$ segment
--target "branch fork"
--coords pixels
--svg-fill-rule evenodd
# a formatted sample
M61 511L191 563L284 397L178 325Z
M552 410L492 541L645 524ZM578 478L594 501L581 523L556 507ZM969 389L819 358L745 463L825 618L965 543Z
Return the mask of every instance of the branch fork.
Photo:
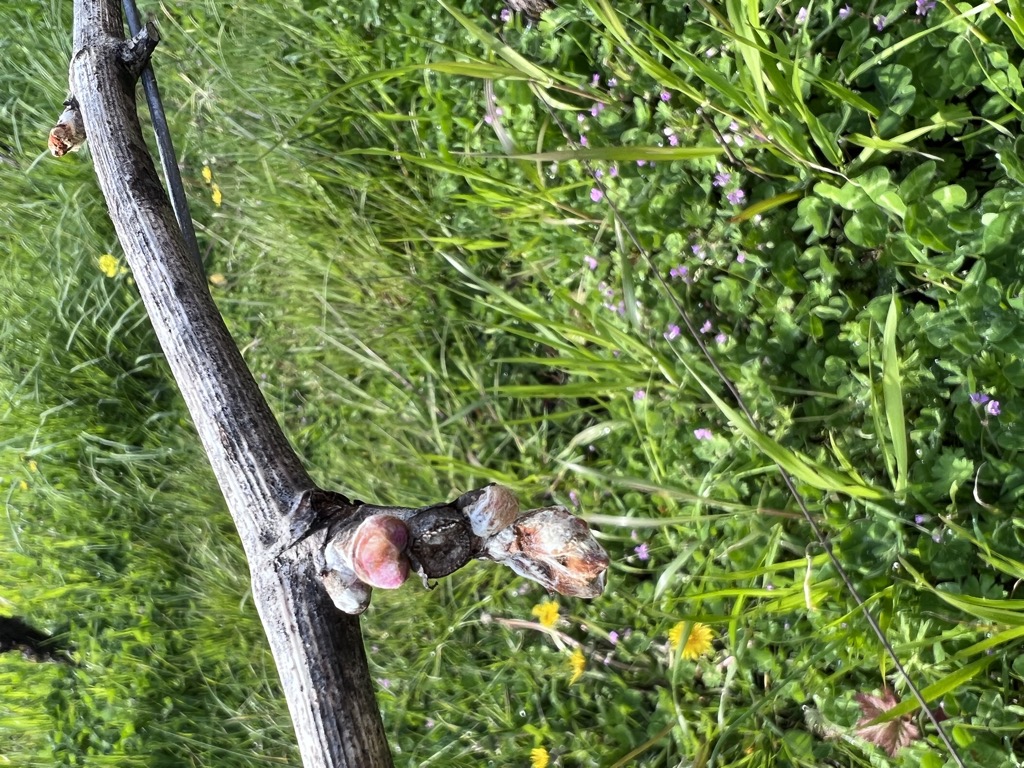
M325 567L320 576L335 605L347 614L360 614L368 607L373 587L392 590L402 585L411 573L417 574L428 589L430 580L448 575L475 558L502 563L520 575L544 585L548 590L575 597L596 598L604 589L609 559L585 522L560 505L521 512L517 497L504 486L492 485L466 493L451 502L416 509L359 504L349 513L330 522L323 553Z

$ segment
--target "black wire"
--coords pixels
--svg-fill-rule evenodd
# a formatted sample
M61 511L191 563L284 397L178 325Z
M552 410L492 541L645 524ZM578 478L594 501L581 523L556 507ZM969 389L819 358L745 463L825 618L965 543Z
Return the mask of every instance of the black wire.
M157 142L158 152L167 185L172 206L187 248L201 271L205 271L200 253L193 223L186 198L173 144L165 113L159 93L156 78L151 65L147 62L141 73L141 79L149 110ZM131 36L137 35L142 28L141 18L134 0L121 0Z

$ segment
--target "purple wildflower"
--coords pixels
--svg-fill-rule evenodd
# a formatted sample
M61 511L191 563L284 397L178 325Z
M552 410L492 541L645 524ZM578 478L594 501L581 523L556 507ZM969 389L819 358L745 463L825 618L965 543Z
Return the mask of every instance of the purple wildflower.
M714 177L713 186L718 187L723 187L729 184L731 180L731 174L727 172L718 172Z
M488 114L483 118L486 124L489 125L493 124L493 119L492 115Z
M919 525L923 524L929 520L928 516L924 514L916 514L914 518L915 523Z
M584 257L584 261L586 266L592 271L596 270L598 263L597 259L589 255Z
M679 138L674 134L668 135L668 141L669 145L675 147L679 145Z
M853 8L848 4L839 10L839 18L845 20L851 15Z
M600 84L600 76L597 72L592 75L592 85L596 87Z
M593 202L599 202L603 199L604 195L603 191L597 187L593 187L590 192L590 197Z
M633 549L638 559L642 561L647 561L649 558L649 549L647 543L641 543Z
M646 166L647 162L646 160L637 160L636 162L637 166L641 167Z
M617 164L612 164L609 169L609 176L614 178L618 176L618 169Z
M881 31L885 28L887 21L886 17L883 15L878 15L874 17L873 22L877 30L877 31Z
M595 169L594 174L595 178L599 180L603 177L604 173L602 169L598 168L599 169Z
M634 401L643 401L646 397L646 391L643 389L638 389L634 392L633 397Z
M927 16L929 12L936 7L936 0L916 0L916 14L919 16Z
M577 120L580 124L581 123L585 121L585 114L581 112L577 114Z
M570 501L574 507L579 507L580 505L578 493L574 490L570 490L569 497Z
M681 330L679 326L674 324L670 324L667 331L663 334L666 340L671 341L677 338L681 335Z
M991 400L986 404L985 409L986 413L992 416L998 416L1001 412L1001 408L999 400Z
M503 8L500 14L500 20L504 23L508 23L511 19L513 15L511 9L507 8Z
M713 435L712 431L708 428L698 428L693 431L694 437L698 440L708 440L712 439Z
M700 334L705 334L709 333L712 329L712 324L710 320L706 320L703 324L700 329Z
M679 265L671 269L669 273L671 277L678 279L686 279L688 275L688 268L684 265Z
M977 393L973 393L968 396L972 404L977 405L983 405L991 400L990 396L984 393L979 392Z
M798 12L796 18L796 22L798 25L802 25L806 23L808 16L808 9L805 7L801 7Z
M584 147L588 146L589 145L589 141L587 136L583 134L581 134L579 140L580 145Z
M660 94L660 98L662 102L666 102L670 101L671 97L671 93L667 91L662 91Z
M741 251L737 253L736 260L739 263L745 263L747 255Z
M607 83L609 87L614 87L618 85L618 81L615 77L608 79Z
M611 630L608 635L608 639L611 645L616 645L619 641L619 634L616 630Z
M728 340L727 334L719 332L714 338L717 344L721 345L726 343Z
M746 196L744 190L739 188L727 194L727 198L730 203L737 205L742 203Z

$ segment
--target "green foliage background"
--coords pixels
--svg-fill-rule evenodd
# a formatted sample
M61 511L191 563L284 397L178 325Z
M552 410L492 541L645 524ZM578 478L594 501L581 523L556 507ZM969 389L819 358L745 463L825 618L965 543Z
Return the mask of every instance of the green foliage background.
M1023 168L1020 3L818 6L737 0L715 3L567 1L536 24L499 20L500 5L477 2L306 2L245 4L200 0L146 7L164 36L155 60L218 304L287 432L319 483L380 503L427 504L493 480L515 487L527 502L579 503L614 560L608 593L592 603L562 600L558 637L527 623L543 591L484 564L464 569L432 590L378 594L363 623L385 721L399 766L525 765L539 746L560 766L944 765L950 758L924 720L923 737L891 759L855 735L856 693L890 687L910 698L781 482L775 460L787 467L915 682L932 698L968 765L1015 766L1024 756L1021 490ZM17 766L239 766L297 764L288 718L249 592L245 559L128 274L105 277L97 258L120 253L85 152L57 162L45 154L45 137L65 96L71 4L1 2L0 279L0 475L3 609L68 638L79 666L0 659L0 759ZM690 662L669 647L667 632L681 620L708 623L717 637L711 654ZM758 420L751 426L684 327L680 306ZM577 644L588 660L585 675L573 684L567 658Z

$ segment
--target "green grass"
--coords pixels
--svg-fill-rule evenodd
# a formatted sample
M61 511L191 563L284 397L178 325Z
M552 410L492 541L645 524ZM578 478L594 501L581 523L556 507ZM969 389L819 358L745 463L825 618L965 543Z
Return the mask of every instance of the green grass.
M854 734L858 693L893 687L910 712L911 697L779 478L785 467L916 684L950 715L944 725L970 765L1011 766L1021 759L1024 533L1014 515L1024 491L1020 243L1024 176L1019 8L941 5L919 17L914 3L841 9L755 4L565 2L535 26L497 23L499 7L475 2L315 2L250 5L205 0L149 8L163 35L155 61L216 300L286 431L319 483L377 503L427 504L494 480L511 485L531 504L577 502L613 558L608 594L592 603L561 599L557 634L538 627L531 608L547 599L540 588L479 563L437 585L378 594L362 625L396 763L408 766L527 765L536 746L562 766L952 765L931 724L915 714L924 735L892 759ZM66 3L1 3L0 286L0 494L3 498L4 610L69 638L81 664L73 668L1 658L0 760L16 766L235 766L295 764L297 756L278 682L248 590L248 571L224 507L128 275L103 276L97 258L119 251L85 152L57 162L45 156L45 137L65 95L71 12ZM686 620L709 624L717 637L708 655L686 660L668 646L669 630ZM749 408L750 419L685 328L680 307ZM583 677L571 683L570 654L578 647L587 661ZM203 166L224 196L217 206Z

